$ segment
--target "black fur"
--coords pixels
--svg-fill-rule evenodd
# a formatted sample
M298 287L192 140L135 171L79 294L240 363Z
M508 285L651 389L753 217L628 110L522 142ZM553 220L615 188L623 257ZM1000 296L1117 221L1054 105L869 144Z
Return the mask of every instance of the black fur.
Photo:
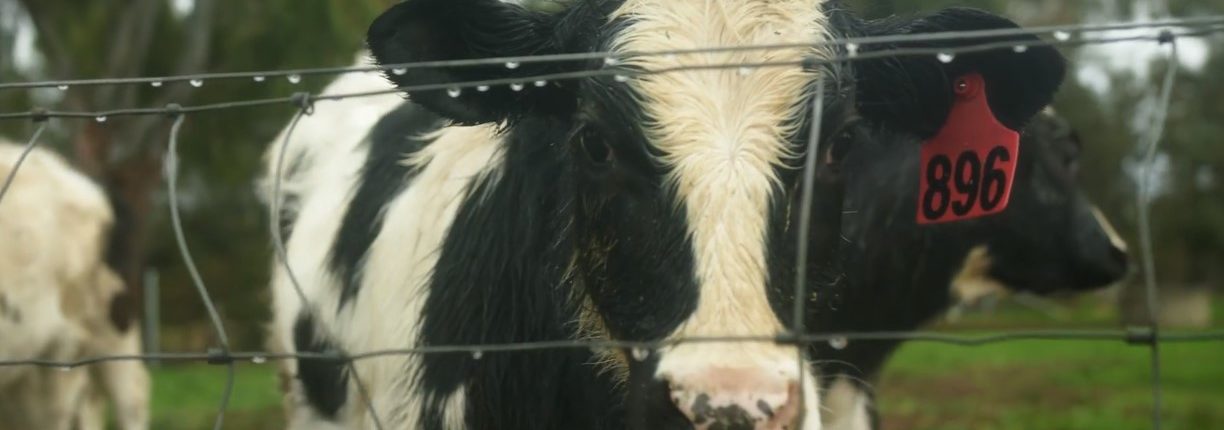
M576 173L577 191L574 218L578 266L587 269L580 273L582 284L612 337L627 340L658 340L671 332L695 309L698 295L691 252L692 245L687 232L686 207L663 182L666 171L655 161L652 147L635 127L623 127L623 124L639 124L641 108L624 87L605 78L584 83L584 92L589 98L578 113L576 127L570 148ZM605 163L590 159L583 145L606 145L613 161Z
M366 162L362 169L358 186L346 212L331 253L331 267L344 284L339 303L341 308L356 295L360 287L362 274L360 268L384 221L383 213L389 202L410 183L415 172L403 163L406 157L429 143L419 138L422 133L434 130L443 125L442 119L414 105L406 103L385 116L376 124L369 137L369 150Z
M483 93L468 88L457 98L446 94L445 88L418 91L414 86L517 77L604 67L597 61L412 69L386 76L409 93L413 102L457 124L501 123L503 164L496 173L471 185L443 244L425 301L419 343L426 345L510 343L577 338L581 310L588 305L611 339L656 340L675 330L695 308L699 294L686 224L688 210L664 183L667 168L635 125L642 123L641 96L609 78L559 81L515 92L500 84ZM666 385L653 378L654 359L630 364L627 390L618 389L590 363L593 354L585 349L530 352L423 356L417 386L427 397L420 414L424 428L442 428L446 397L463 388L468 408L463 412L470 428L690 428L669 399ZM813 232L813 285L826 286L836 282L837 236L840 208L841 178L831 164L863 140L916 141L943 123L954 77L968 70L982 71L989 84L1021 88L1022 94L1001 93L990 102L1010 124L1025 122L1035 111L1026 95L1047 101L1061 78L1061 60L1051 48L1033 48L1025 59L985 55L966 55L949 66L920 61L882 62L875 66L836 65L822 137L829 144L821 169ZM600 51L625 22L605 22L618 0L580 2L557 14L538 13L495 0L410 0L391 8L369 28L367 43L380 64L593 51ZM333 266L345 279L344 301L351 300L366 251L381 225L377 215L412 173L381 165L406 149L395 144L381 149L377 138L333 254ZM779 319L791 323L794 232L799 171L784 169L772 210L768 240L771 278L768 293ZM975 11L953 10L902 26L834 17L847 35L1013 26L1007 21ZM896 86L914 90L917 97L896 100L887 92ZM1025 70L1037 75L1035 85L1018 82L1016 74ZM796 137L796 148L806 146L806 139Z
M579 308L569 276L574 186L573 171L565 161L569 154L556 150L567 143L565 131L551 119L529 119L511 132L506 143L504 171L475 185L468 194L441 251L422 317L421 343L426 345L449 344L491 344L574 339ZM423 357L419 386L432 398L423 412L425 428L441 428L442 401L455 390L465 385L469 428L534 428L539 429L602 428L609 405L616 405L610 381L594 372L589 350L573 350L513 353L491 353L477 359L467 355L432 355Z
M581 297L589 297L603 325L615 339L658 340L676 328L695 307L697 295L682 206L662 184L664 172L653 161L644 137L623 124L640 123L638 107L623 85L605 77L575 84L588 98L578 106L557 114L537 110L528 115L514 114L506 137L504 170L494 179L479 184L470 192L444 244L423 315L422 343L502 343L575 338ZM466 386L469 425L476 428L624 428L623 414L618 412L623 393L613 388L609 374L598 373L589 351L490 354L477 361L468 356L426 357L421 376L422 386L433 399L422 414L427 427L441 425L441 402L462 383ZM589 145L604 147L612 162L591 159ZM577 19L571 16L556 19L563 26ZM565 278L572 262L578 270ZM672 419L680 415L671 407Z
M847 75L847 69L839 65L825 67L825 93L819 140L820 152L816 157L809 224L806 289L798 294L809 302L804 308L812 309L817 294L835 287L842 281L843 264L840 251L842 244L841 227L845 187L841 164L846 152L864 137L859 131L862 124L854 108L853 77ZM777 168L776 174L787 189L774 191L777 196L772 203L767 249L770 253L768 260L770 272L768 289L771 305L785 327L794 327L794 310L798 232L802 211L801 206L803 168ZM797 152L807 151L808 138L813 126L811 122L812 111L804 112L802 128L792 143Z
M931 54L896 56L859 61L853 64L858 85L858 109L863 116L924 138L932 136L941 128L954 99L953 85L956 78L972 72L979 72L985 78L989 105L1002 124L1014 130L1020 130L1032 116L1050 103L1065 74L1065 62L1059 53L1049 45L1031 46L1025 53L1016 53L1007 47L985 51L958 54L951 63L944 64ZM964 8L949 8L918 19L892 19L863 22L843 17L838 19L851 25L846 34L853 36L869 36L1019 28L1007 19L980 10ZM964 38L917 42L868 44L861 48L862 53L902 48L954 48L1001 42L1035 42L1040 40L1032 35Z
M639 340L660 339L675 328L696 304L696 288L687 249L691 248L673 198L661 187L662 175L648 158L642 137L620 136L612 141L617 166L592 167L565 118L525 118L507 136L503 171L470 190L442 247L422 317L421 344L489 344L572 339L577 336L580 290L590 294L603 322L617 338ZM465 355L427 355L418 380L431 399L422 411L425 428L441 428L444 399L458 387L465 386L471 428L623 428L620 411L621 392L613 388L610 374L598 372L587 349L523 353L492 353L478 359ZM627 107L625 101L588 108L601 110L583 116L583 127L607 128L616 106ZM579 273L568 273L573 258L587 262ZM644 206L655 207L656 214L633 212ZM614 238L624 239L621 244L598 245ZM678 283L683 288L650 288ZM640 261L641 255L666 257ZM653 247L662 249L643 254L639 251ZM582 247L572 238L584 238Z
M1064 122L1057 118L1039 114L1023 135L1011 205L1003 214L957 223L919 226L914 222L918 175L918 147L914 145L887 146L875 143L862 143L848 157L845 168L848 185L843 233L850 241L844 249L848 279L844 284L818 295L811 325L821 332L907 331L917 328L944 312L953 300L948 287L973 246L987 245L993 262L991 276L1018 290L1045 294L1064 289L1092 289L1120 279L1126 273L1126 256L1113 249L1074 183L1072 148L1077 145ZM887 340L852 341L842 350L826 344L813 344L813 353L820 363L823 377L831 379L841 375L872 381L901 341ZM869 142L906 142L906 138L877 133Z
M296 377L300 382L307 399L315 411L324 417L334 420L347 398L347 388L348 376L345 363L335 360L311 359L298 359L298 369ZM301 313L293 326L293 339L295 351L301 353L336 353L340 350L335 344L318 332L312 317L307 313Z
M658 355L653 355L646 360L630 362L630 375L626 385L626 416L628 417L627 428L638 430L661 429L687 429L691 427L686 417L676 408L672 405L668 385L660 382L653 377L658 365Z
M126 332L138 318L140 312L137 298L141 296L132 291L134 287L126 278L125 264L127 260L127 252L132 248L131 239L134 233L134 224L133 215L130 207L116 191L110 190L106 194L114 215L114 220L108 233L103 257L107 267L119 277L123 284L123 290L111 299L108 309L109 321L121 332Z
M443 1L407 1L393 7L378 18L368 29L367 45L381 64L536 55L590 51L593 29L600 27L594 11L608 6L579 4L563 14L552 15L529 11L518 5L494 0L447 0ZM449 97L445 88L420 91L408 91L414 101L460 124L475 124L519 117L530 111L557 113L573 112L574 98L571 87L563 83L553 83L542 88L529 85L520 92L511 91L506 85L492 86L485 94L467 88L459 98ZM570 62L529 62L512 69L501 65L457 67L408 68L404 74L387 73L387 77L402 87L536 76L574 70L583 64ZM573 37L579 31L587 33L585 37Z

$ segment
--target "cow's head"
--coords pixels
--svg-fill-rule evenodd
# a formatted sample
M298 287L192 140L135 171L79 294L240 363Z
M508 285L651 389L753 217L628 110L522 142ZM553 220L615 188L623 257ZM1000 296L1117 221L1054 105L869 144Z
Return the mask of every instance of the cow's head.
M575 1L559 12L542 13L494 0L410 0L390 9L371 26L367 42L380 64L601 51L618 53L614 61L525 62L474 67L411 68L386 75L408 92L412 100L460 124L500 123L507 142L533 141L533 156L564 160L557 180L569 183L571 227L566 236L574 250L573 267L579 295L590 308L585 322L605 338L634 341L733 336L774 337L787 331L792 319L795 235L801 156L806 150L813 94L823 76L827 95L822 139L857 139L888 134L924 137L938 130L951 103L955 77L971 71L981 72L994 92L990 102L1006 125L1024 122L1048 102L1062 78L1062 58L1050 48L962 55L949 64L929 55L832 66L800 67L804 59L830 59L840 50L817 44L840 35L891 34L1015 27L1010 21L981 12L954 8L918 20L864 23L819 0L680 1L676 0ZM643 354L621 351L618 369L625 371L635 423L651 428L818 428L818 418L795 424L801 415L818 416L814 379L800 380L797 346L768 341L683 343ZM642 52L811 41L813 47L632 56ZM508 78L522 82L483 88L414 90L413 86ZM614 73L581 79L541 81L533 76L602 68ZM730 67L651 73L679 66L729 64ZM743 70L737 63L785 62L794 64ZM922 46L948 46L973 41L931 42ZM865 52L898 45L863 46ZM871 129L874 133L846 132L853 129ZM813 224L816 231L838 228Z
M984 219L979 227L983 229L980 245L969 252L962 274L971 276L959 278L961 299L972 298L974 282L996 283L1009 289L1044 294L1065 290L1085 290L1107 285L1120 280L1128 271L1127 245L1096 206L1091 203L1079 188L1076 178L1081 147L1078 136L1065 120L1050 111L1039 115L1023 132L1012 202L1007 211L997 217Z

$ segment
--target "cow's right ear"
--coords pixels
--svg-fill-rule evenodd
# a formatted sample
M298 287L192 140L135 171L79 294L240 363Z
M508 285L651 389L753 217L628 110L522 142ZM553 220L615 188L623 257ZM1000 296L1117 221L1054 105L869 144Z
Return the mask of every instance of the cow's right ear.
M1051 102L1064 77L1066 62L1054 47L1041 43L1035 35L1019 31L1004 36L935 38L919 39L923 34L947 32L989 30L1020 30L1019 26L1008 19L980 10L964 8L949 8L921 18L906 20L885 20L868 23L864 32L869 36L910 35L920 37L914 40L865 45L860 52L902 49L918 49L932 51L965 49L969 51L952 56L929 54L906 54L854 62L858 110L865 118L926 138L934 135L943 126L955 97L953 85L956 79L969 73L980 73L984 79L991 110L1001 123L1014 130L1021 130L1032 117ZM997 43L999 49L967 49ZM1025 46L1017 50L1012 46Z
M408 0L389 9L374 21L367 32L367 44L377 63L385 66L426 61L439 61L549 54L557 52L550 34L549 15L530 11L518 5L495 0ZM469 82L535 76L557 72L557 63L512 63L491 65L438 67L410 67L385 73L390 80L408 93L411 100L459 124L474 124L502 121L541 106L557 107L566 90L556 85L537 86L525 81L521 86L499 85L482 88L464 88L457 93L446 85ZM443 88L424 90L413 89L425 85L437 85Z

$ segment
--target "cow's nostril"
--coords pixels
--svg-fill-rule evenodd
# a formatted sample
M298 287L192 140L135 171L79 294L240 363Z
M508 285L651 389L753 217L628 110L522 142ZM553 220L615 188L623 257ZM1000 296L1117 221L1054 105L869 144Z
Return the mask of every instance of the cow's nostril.
M708 392L699 392L680 389L672 390L671 397L675 404L697 429L777 430L792 428L799 414L796 384L791 384L792 388L785 391L771 392L718 391Z

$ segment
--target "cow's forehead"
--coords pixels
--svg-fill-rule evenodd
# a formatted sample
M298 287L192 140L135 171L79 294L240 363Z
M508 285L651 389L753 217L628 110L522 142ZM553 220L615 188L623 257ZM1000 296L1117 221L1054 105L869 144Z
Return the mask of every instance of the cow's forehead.
M690 168L722 165L724 171L772 175L774 168L796 154L789 143L802 124L800 120L818 72L797 66L804 58L823 54L811 48L722 51L673 55L627 55L626 65L646 71L702 66L724 65L728 67L684 70L638 76L627 83L633 87L643 119L642 132L675 169L673 173L677 185L687 185ZM664 0L628 0L612 14L612 19L627 22L609 43L612 52L633 53L818 41L827 38L819 0L674 1ZM796 66L747 68L735 65L758 63L790 63Z
M697 312L684 326L678 335L702 335L685 331L685 326L724 334L759 335L781 328L767 301L764 287L768 270L766 246L770 201L778 184L777 169L795 160L796 150L791 143L799 128L817 73L800 67L773 67L745 70L735 66L716 69L693 70L637 76L625 84L632 86L642 114L642 133L667 167L667 181L687 211L687 222L696 263L695 275L702 292ZM627 53L819 41L826 38L821 0L627 0L611 17L626 23L609 43L614 52ZM731 51L661 55L625 56L627 66L649 71L686 65L735 64L769 62L800 62L807 56L823 54L808 47L759 51ZM720 314L728 304L734 304L746 319L738 319L732 328Z

